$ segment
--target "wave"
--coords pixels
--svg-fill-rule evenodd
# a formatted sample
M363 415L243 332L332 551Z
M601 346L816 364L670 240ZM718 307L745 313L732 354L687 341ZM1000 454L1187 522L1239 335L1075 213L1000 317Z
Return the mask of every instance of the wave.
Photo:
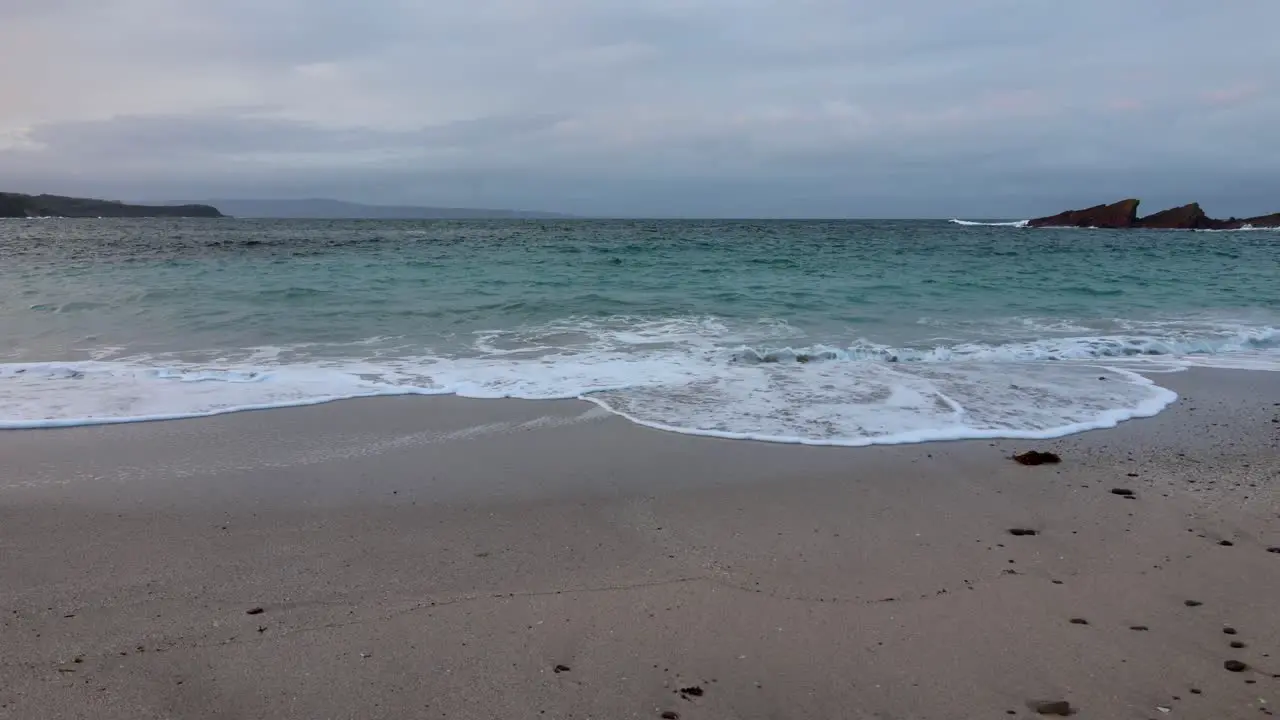
M1255 227L1249 224L1246 224L1239 228L1223 229L1211 229L1197 230L1196 232L1222 233L1245 232L1267 232L1280 233L1280 227L1269 226L1267 227Z
M409 387L393 393L346 372L303 367L221 370L149 366L132 362L87 361L67 363L0 363L0 394L7 411L0 423L0 429L52 428L194 418L236 412L313 405L351 398L412 392Z
M666 356L639 359L594 358L548 366L544 361L521 363L434 360L379 368L304 366L212 371L198 368L154 368L122 362L49 363L2 367L0 385L9 417L0 424L4 428L42 428L200 417L240 411L319 404L356 396L452 394L471 398L585 399L642 425L700 435L826 445L866 445L980 437L1053 437L1157 412L1174 399L1171 393L1128 371L1079 365L1064 371L1045 364L1025 364L993 372L980 364L894 365L880 362L773 365L768 368L719 364L700 358Z
M603 393L585 398L635 423L660 430L700 436L822 446L856 447L976 439L1049 439L1091 430L1111 428L1126 420L1154 416L1178 398L1177 394L1132 371L1106 370L1116 381L1101 388L1106 376L1093 377L1099 370L1082 368L1073 383L1061 376L1047 382L1034 374L1005 376L1021 382L1008 384L1009 390L992 392L996 376L981 378L982 391L973 394L974 379L963 372L948 376L918 377L903 376L878 386L864 396L880 402L846 403L846 398L798 397L803 403L826 399L836 400L815 411L807 409L798 423L788 410L779 417L744 408L758 430L739 429L722 416L726 408L713 403L688 404L678 396L654 398L645 393ZM656 418L661 416L680 417L679 425Z
M100 309L108 306L108 304L88 301L71 301L60 304L37 304L29 306L30 310L39 312L66 313L88 310Z
M1009 227L1024 228L1029 226L1030 220L999 222L982 222L957 219L951 219L947 222L963 226ZM1185 230L1189 232L1227 233L1242 232L1280 232L1280 228L1272 227L1256 227L1247 224L1239 228L1223 229L1207 229ZM1063 226L1048 226L1048 229L1082 229L1097 230L1097 227L1084 227L1065 225ZM1171 230L1160 230L1166 232Z
M897 346L862 340L844 347L831 344L785 345L797 332L784 323L762 323L749 332L735 332L711 319L695 318L630 324L555 323L521 330L477 334L471 355L421 354L372 342L353 343L337 356L329 346L319 355L307 346L247 349L237 354L220 352L208 363L172 355L143 355L90 361L0 364L0 428L41 428L196 417L382 395L455 395L474 398L584 399L644 426L697 435L820 445L856 446L973 438L1050 438L1155 414L1177 397L1143 375L1201 366L1280 370L1280 330L1271 327L1235 328L1197 335L1171 330L1162 334L1058 337L1006 342L953 342L924 346Z
M987 222L969 221L958 219L951 219L947 222L964 226L979 226L1002 227L1012 227L1023 228L1028 226L1030 220L1025 220L1001 222Z
M734 353L730 361L749 364L794 362L803 363L830 361L937 362L979 362L1002 363L1046 361L1131 359L1144 357L1179 358L1188 362L1207 361L1218 355L1272 350L1280 351L1280 328L1263 327L1249 330L1239 330L1210 337L1168 337L1121 335L1094 337L1068 337L997 343L963 342L931 347L898 347L863 341L842 350L823 345L799 348L743 348Z

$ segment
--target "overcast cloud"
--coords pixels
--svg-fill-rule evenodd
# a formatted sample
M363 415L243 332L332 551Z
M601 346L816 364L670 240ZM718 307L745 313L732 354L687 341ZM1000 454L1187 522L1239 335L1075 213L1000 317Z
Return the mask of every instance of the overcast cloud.
M600 215L869 216L1022 217L1136 194L1151 206L1201 200L1214 215L1280 211L1280 1L1125 0L454 0L0 0L0 189L73 193L137 200L324 196L371 202L538 209Z

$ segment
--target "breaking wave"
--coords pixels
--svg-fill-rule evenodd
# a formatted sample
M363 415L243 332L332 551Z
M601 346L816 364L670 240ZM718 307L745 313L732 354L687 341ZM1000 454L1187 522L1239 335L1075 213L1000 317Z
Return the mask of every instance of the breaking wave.
M196 417L240 411L314 404L355 397L452 394L471 398L586 399L641 425L690 434L821 445L868 445L971 438L1049 438L1156 414L1177 397L1141 373L1204 366L1280 370L1280 331L1270 327L1232 328L1197 336L1173 332L1161 335L1072 336L998 342L956 342L922 346L896 346L863 340L848 344L769 345L799 334L784 324L762 324L745 333L708 318L680 318L620 327L569 321L513 331L477 333L469 353L439 354L371 351L379 340L350 344L343 353L309 354L309 347L255 348L202 361L177 355L116 356L92 361L0 364L0 428L37 428Z
M1029 220L1010 221L1002 222L987 222L969 221L958 219L950 219L949 222L955 224L965 226L980 226L1003 227L1013 227L1022 228L1028 226Z

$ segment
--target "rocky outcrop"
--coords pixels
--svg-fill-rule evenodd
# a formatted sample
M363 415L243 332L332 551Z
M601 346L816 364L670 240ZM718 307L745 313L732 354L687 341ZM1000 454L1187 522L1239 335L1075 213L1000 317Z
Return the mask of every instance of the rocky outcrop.
M1085 209L1068 211L1052 216L1029 220L1028 227L1084 227L1107 228L1131 228L1137 220L1137 209L1140 201L1136 199L1127 199L1108 205L1100 205Z
M185 217L214 218L225 217L215 208L208 205L182 205L166 206L132 205L114 201L47 195L29 195L17 193L0 193L0 217L128 217L135 218L158 217Z
M1137 222L1136 226L1151 229L1209 229L1212 223L1220 222L1211 220L1197 202L1180 207L1164 210L1142 218Z
M1197 202L1161 211L1141 218L1137 217L1138 199L1128 199L1108 205L1101 205L1081 210L1068 211L1056 215L1028 220L1028 227L1080 227L1122 229L1136 228L1143 229L1220 230L1240 229L1244 227L1280 229L1280 213L1242 219L1236 218L1221 220L1209 217Z
M1274 213L1269 215L1257 216L1236 221L1239 227L1246 226L1257 228L1280 228L1280 213Z

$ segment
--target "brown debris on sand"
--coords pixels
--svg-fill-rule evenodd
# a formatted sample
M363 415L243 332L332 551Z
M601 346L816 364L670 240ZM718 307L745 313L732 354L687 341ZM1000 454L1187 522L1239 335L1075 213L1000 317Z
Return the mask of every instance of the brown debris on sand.
M1014 455L1013 458L1018 463L1031 466L1045 464L1054 464L1062 462L1060 456L1055 453L1032 450L1019 454Z
M696 697L700 697L704 694L704 690L699 686L688 686L690 687L681 688L678 692L683 696Z

